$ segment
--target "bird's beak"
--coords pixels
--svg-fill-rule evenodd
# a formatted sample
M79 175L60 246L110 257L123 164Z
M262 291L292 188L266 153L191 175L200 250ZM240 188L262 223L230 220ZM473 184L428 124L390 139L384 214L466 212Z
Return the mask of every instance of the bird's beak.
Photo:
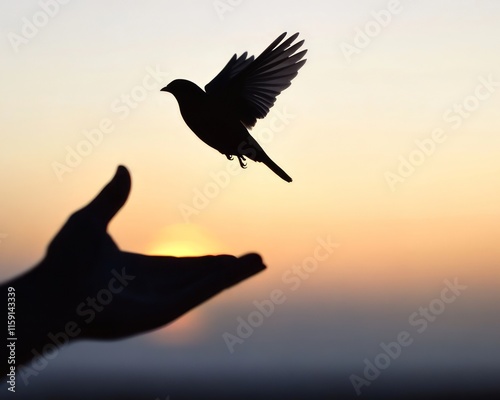
M161 91L170 92L169 88L168 90L168 85L166 86L165 87L161 89Z

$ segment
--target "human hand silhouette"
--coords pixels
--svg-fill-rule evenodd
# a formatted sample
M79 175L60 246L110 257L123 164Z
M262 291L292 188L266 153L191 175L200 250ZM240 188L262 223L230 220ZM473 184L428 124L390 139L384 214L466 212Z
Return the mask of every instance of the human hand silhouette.
M3 285L3 289L14 287L16 292L17 330L22 339L18 341L19 364L32 357L32 349L41 348L61 331L69 341L81 338L106 339L119 338L141 333L161 326L170 322L218 293L259 272L266 268L258 254L249 254L239 258L228 255L193 257L149 256L121 251L106 230L110 221L124 204L130 191L131 182L128 170L121 165L113 178L89 204L72 215L49 245L46 256L40 264L23 276ZM68 323L73 323L69 332Z

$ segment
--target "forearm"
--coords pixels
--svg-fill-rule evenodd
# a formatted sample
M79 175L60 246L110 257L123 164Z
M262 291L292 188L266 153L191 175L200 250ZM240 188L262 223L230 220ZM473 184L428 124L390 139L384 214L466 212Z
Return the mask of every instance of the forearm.
M8 353L6 359L1 360L1 372L3 376L10 371L12 366L17 367L28 362L38 354L43 354L43 349L50 341L50 333L58 332L64 324L64 307L54 301L58 291L54 286L47 268L43 262L36 267L22 275L0 286L2 295L6 302L8 325L4 334L6 338Z

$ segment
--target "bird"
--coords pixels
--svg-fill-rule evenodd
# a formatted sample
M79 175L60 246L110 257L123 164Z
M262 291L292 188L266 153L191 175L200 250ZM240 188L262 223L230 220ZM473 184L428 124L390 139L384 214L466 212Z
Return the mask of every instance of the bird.
M247 168L246 159L250 159L256 162L262 162L286 182L292 182L292 178L269 157L255 139L250 134L248 130L254 127L258 119L264 118L269 112L281 92L288 87L306 61L303 57L308 50L296 51L303 45L304 40L293 43L300 33L296 33L285 39L288 33L284 32L273 41L258 57L250 56L245 52L238 57L235 53L222 70L202 89L193 82L183 79L176 79L160 90L172 94L177 101L182 118L191 130L204 142L224 155L231 161L236 156L241 167Z

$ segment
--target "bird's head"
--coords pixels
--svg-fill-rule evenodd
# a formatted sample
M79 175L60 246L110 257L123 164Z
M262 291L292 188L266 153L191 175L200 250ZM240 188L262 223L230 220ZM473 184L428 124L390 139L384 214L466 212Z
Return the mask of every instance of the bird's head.
M166 86L161 89L161 91L169 92L173 94L179 91L181 86L182 86L182 80L178 79L171 82Z
M176 79L171 82L165 87L160 90L162 91L169 92L173 94L178 100L183 97L192 95L192 94L201 92L204 93L197 85L190 81L182 79Z

